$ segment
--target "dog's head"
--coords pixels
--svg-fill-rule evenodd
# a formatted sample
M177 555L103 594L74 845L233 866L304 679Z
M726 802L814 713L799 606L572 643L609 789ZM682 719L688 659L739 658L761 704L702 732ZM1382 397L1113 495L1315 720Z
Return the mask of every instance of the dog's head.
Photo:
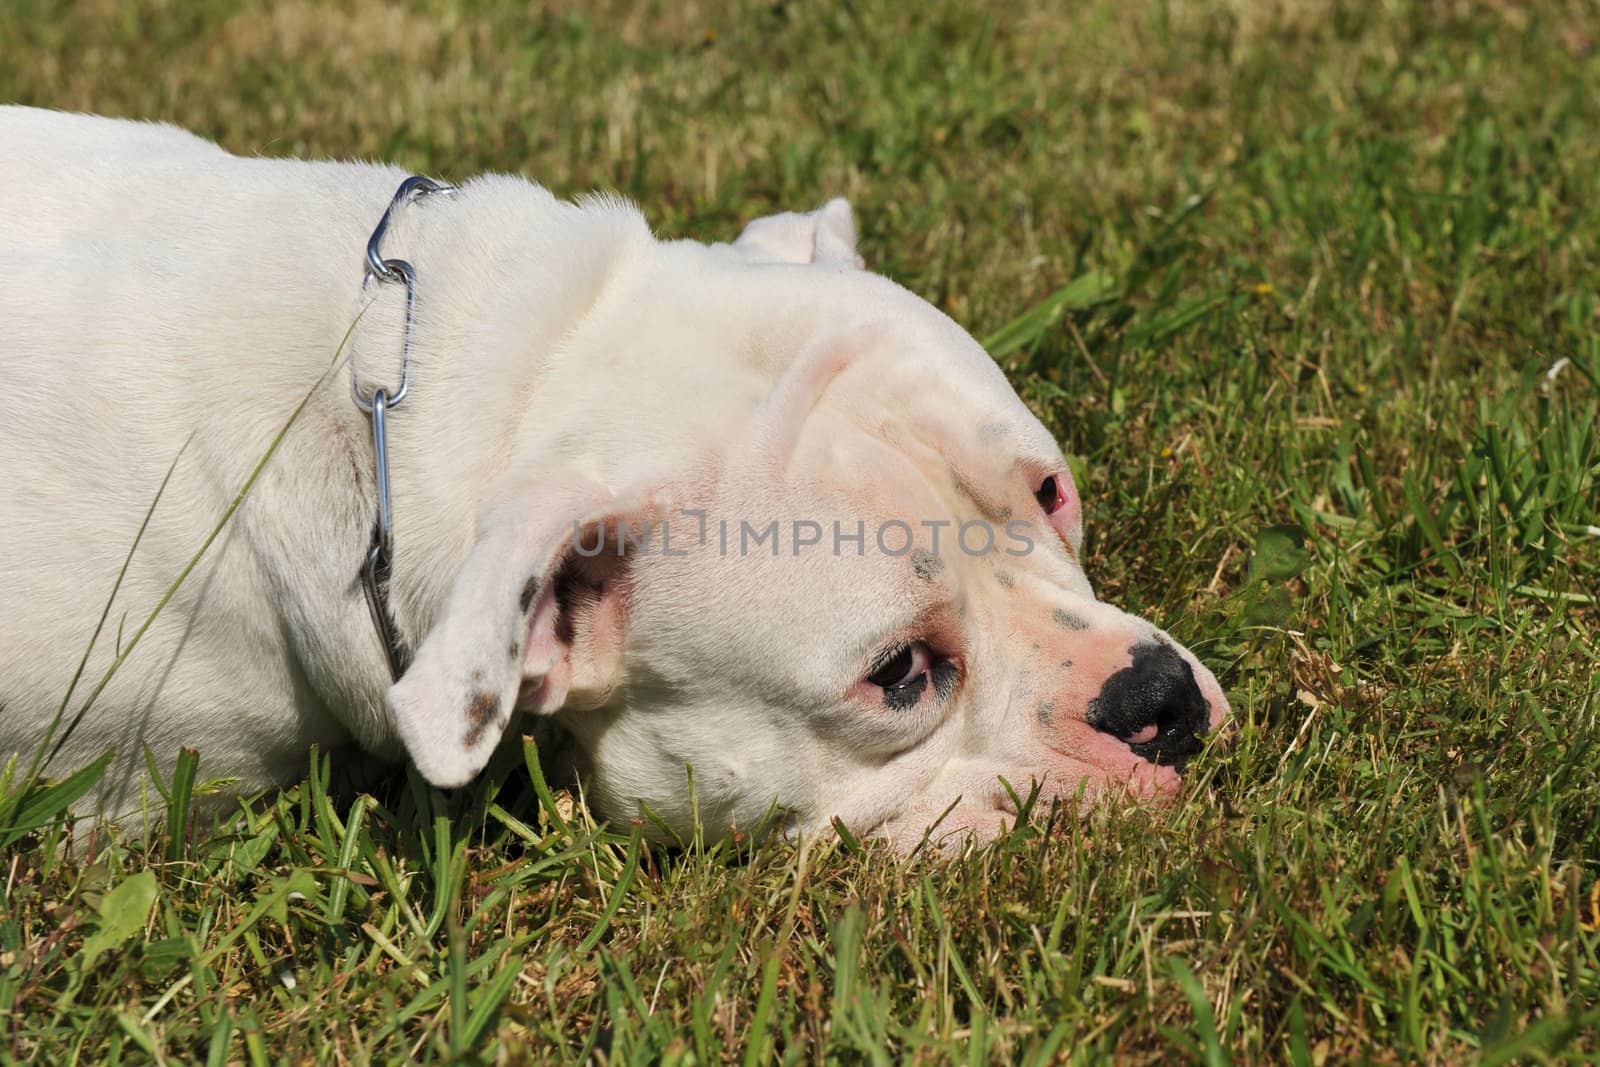
M408 751L430 782L459 786L481 769L516 711L559 715L588 755L590 800L613 819L648 813L680 832L692 826L752 828L776 811L790 830L810 831L837 817L850 827L914 846L926 832L993 834L1037 783L1046 799L1177 792L1182 768L1229 710L1213 674L1156 626L1097 600L1081 565L1082 506L1061 451L978 344L932 306L860 268L848 206L836 200L817 213L759 220L732 246L664 246L649 292L693 275L634 336L677 372L654 394L632 389L609 418L679 421L679 432L660 432L666 465L625 459L604 432L574 444L554 474L545 458L508 476L412 668L390 693L390 707ZM615 350L629 335L613 318L594 350Z

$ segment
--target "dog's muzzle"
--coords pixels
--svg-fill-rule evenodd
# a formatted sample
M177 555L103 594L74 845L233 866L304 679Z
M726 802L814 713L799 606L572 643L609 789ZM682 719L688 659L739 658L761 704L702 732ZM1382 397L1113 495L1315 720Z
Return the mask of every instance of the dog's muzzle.
M1122 740L1137 756L1181 771L1188 758L1199 752L1208 726L1209 708L1188 662L1179 653L1167 645L1148 640L1132 647L1132 665L1113 674L1089 706L1087 720L1092 727Z

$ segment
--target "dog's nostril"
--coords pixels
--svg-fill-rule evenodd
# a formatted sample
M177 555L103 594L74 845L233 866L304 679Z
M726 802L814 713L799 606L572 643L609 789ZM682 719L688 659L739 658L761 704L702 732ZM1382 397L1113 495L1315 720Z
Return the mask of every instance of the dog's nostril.
M1099 696L1089 704L1088 724L1125 741L1137 756L1181 770L1185 761L1200 750L1210 711L1187 660L1166 644L1142 641L1131 649L1133 664L1108 678Z

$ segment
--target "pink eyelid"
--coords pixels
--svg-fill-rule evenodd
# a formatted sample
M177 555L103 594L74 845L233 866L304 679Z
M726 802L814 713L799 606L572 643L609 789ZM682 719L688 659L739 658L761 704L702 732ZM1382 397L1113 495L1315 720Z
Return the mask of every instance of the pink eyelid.
M1054 478L1055 488L1055 498L1053 504L1046 510L1046 514L1052 517L1067 509L1075 503L1077 498L1076 486L1069 471L1064 468L1043 476L1039 483L1041 489L1045 480Z
M1053 476L1054 500L1047 510L1047 515L1054 515L1067 505L1068 496L1059 476Z

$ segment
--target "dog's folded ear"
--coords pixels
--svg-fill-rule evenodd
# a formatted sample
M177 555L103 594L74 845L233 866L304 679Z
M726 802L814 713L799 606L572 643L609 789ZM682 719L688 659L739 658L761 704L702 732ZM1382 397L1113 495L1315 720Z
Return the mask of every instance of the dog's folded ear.
M843 198L834 198L816 211L805 213L788 212L756 219L747 224L733 247L761 260L802 264L813 263L861 268L865 265L857 249L857 236L850 203Z
M387 694L387 705L404 746L424 778L438 787L457 787L470 781L487 763L515 711L550 713L566 707L602 705L619 680L624 629L624 595L628 558L619 550L621 525L638 530L613 499L596 485L568 484L558 488L540 484L517 491L514 502L488 515L412 665Z

